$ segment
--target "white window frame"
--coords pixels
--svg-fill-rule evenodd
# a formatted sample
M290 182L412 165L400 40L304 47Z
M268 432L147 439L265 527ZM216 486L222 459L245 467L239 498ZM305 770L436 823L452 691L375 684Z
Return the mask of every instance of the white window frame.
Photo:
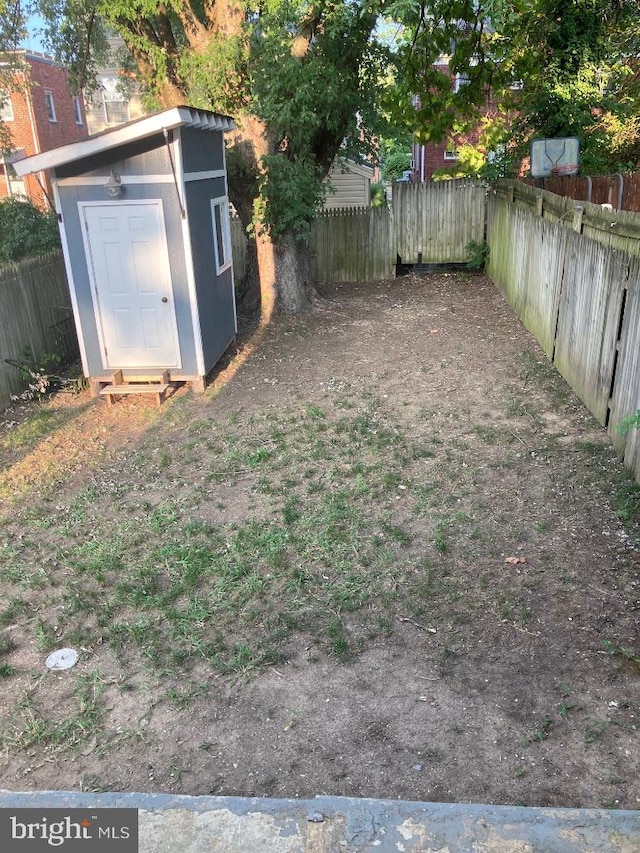
M454 149L446 149L444 152L444 160L449 161L456 161L458 158L458 152Z
M7 122L14 121L14 113L10 92L0 90L0 121Z
M45 107L47 112L48 121L52 123L57 123L57 118L54 98L52 90L45 89L44 92Z
M76 125L83 125L82 105L81 104L80 98L78 95L74 95L72 101L73 99L73 104L75 120Z
M22 159L26 156L24 149L17 149L0 155L0 165L3 167L0 173L4 178L8 196L27 201L27 189L25 179L18 176L13 165L17 161Z
M105 91L103 90L102 95L104 118L106 124L110 126L117 126L126 123L130 120L130 109L129 102L123 97L117 93ZM113 104L116 108L126 110L126 116L115 121L112 120L114 117L109 115L109 111Z
M220 275L232 266L232 251L230 217L228 196L211 199L211 206L213 237L216 266L216 274ZM219 219L216 218L216 210L219 210ZM222 248L222 259L220 256L220 248ZM218 225L221 230L218 230Z

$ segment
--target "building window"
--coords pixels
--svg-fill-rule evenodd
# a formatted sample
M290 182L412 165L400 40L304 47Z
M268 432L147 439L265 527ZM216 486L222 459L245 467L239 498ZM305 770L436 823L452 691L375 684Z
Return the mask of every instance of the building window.
M6 171L8 190L10 195L18 200L27 201L27 193L24 179L18 176L12 163L7 163L5 167Z
M14 121L14 114L10 94L0 90L0 120L4 122Z
M107 125L116 125L128 122L130 118L129 104L121 88L117 77L106 77L101 79L100 84L104 115L104 120Z
M27 196L26 186L23 178L18 176L13 165L15 161L23 159L25 155L24 149L17 149L0 155L0 173L4 178L4 182L6 186L8 195L12 196L18 200L26 200Z
M227 198L220 198L211 201L216 265L216 271L218 275L231 266L232 262L232 254L230 225L229 204Z
M73 105L75 120L76 125L82 125L83 123L82 107L81 102L79 96L75 95L77 96L73 96Z
M458 159L457 151L454 149L447 149L444 153L444 159L449 161L453 161Z
M57 122L54 99L53 94L50 90L45 90L44 93L45 106L47 117L50 122Z
M120 97L114 97L114 93L103 92L103 99L105 119L107 124L121 124L129 121L129 106L128 102Z

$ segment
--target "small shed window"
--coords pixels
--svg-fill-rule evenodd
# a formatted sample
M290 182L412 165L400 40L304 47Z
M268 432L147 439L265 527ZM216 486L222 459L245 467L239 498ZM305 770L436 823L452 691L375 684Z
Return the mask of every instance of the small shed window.
M13 106L12 105L10 94L7 92L0 90L0 121L7 122L14 120Z
M231 266L232 258L229 206L228 199L226 197L216 199L211 201L214 236L214 241L216 260L216 269L218 275Z
M50 122L57 122L54 99L53 94L50 90L44 90L44 96L45 106L47 117Z

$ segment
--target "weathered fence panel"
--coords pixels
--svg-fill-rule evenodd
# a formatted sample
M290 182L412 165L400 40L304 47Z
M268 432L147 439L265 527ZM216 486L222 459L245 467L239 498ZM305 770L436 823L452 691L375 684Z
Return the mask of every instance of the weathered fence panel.
M66 275L61 253L57 252L38 258L34 258L0 268L0 409L8 406L12 394L20 393L25 386L17 370L6 363L5 359L19 360L28 349L37 358L46 353L59 355L63 362L70 361L77 356L78 348Z
M394 240L396 253L404 264L437 263L465 263L468 258L467 246L470 242L483 243L485 234L486 184L478 180L458 179L418 184L406 183L396 183L393 187Z
M554 199L532 187L519 188L511 182L502 182L489 196L487 234L490 250L488 272L524 323L538 339L556 367L603 426L607 426L612 442L640 482L640 439L636 427L624 435L619 429L620 423L640 409L640 258L636 253L618 250L604 239L595 240L583 233L585 213L589 216L594 205L573 207L571 199ZM638 241L628 237L626 245L638 246ZM603 220L590 219L600 227Z
M560 291L564 262L565 246L564 233L527 211L508 204L506 200L490 196L488 207L487 237L490 247L488 273L527 328L535 335L547 356L553 358Z
M247 237L242 223L238 217L234 216L231 220L231 240L233 264L234 281L236 285L241 281L245 274L247 261Z
M619 249L633 255L640 256L640 214L626 211L609 211L596 204L590 204L567 197L557 196L550 192L518 181L505 179L495 182L490 191L490 196L504 197L519 208L527 210L551 222L557 222L567 229L574 230L607 246Z
M628 256L571 232L565 232L567 247L559 310L554 365L604 427L608 420L608 406L612 383L623 296L629 260Z
M362 208L334 209L321 212L313 223L310 240L313 279L319 282L349 282L382 280L393 277L395 266L395 254L392 249L392 214L386 207L376 208Z
M640 482L640 429L633 429L623 434L620 430L621 423L640 409L640 259L634 257L629 264L626 285L626 296L620 333L618 361L610 408L609 434L614 445L620 453L626 465L634 471L636 479Z

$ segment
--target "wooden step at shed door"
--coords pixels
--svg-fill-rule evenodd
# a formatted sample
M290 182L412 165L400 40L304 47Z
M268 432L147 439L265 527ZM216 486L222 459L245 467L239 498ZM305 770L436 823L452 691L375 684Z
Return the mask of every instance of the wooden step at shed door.
M134 383L126 382L121 370L116 370L113 375L113 379L111 383L100 389L100 395L105 396L109 407L113 405L117 397L133 394L153 394L159 407L166 397L167 392L172 386L170 378L170 371L165 369L160 376L143 377L144 381L138 381Z

